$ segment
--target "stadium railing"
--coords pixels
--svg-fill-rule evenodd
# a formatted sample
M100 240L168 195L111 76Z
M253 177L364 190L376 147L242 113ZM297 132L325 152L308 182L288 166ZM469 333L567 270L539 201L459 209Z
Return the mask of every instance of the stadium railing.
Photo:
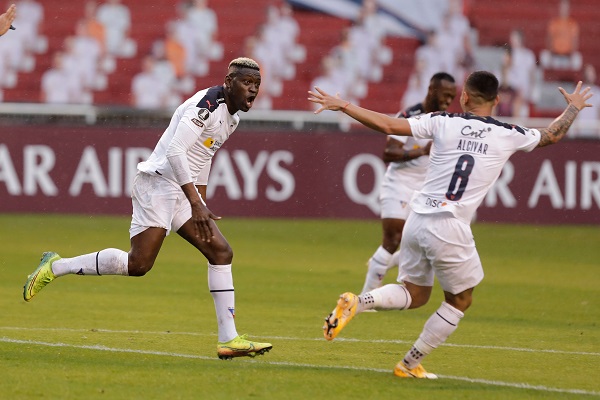
M35 103L0 103L0 125L5 121L11 120L15 123L24 122L51 122L72 121L92 125L99 123L113 123L126 122L130 124L138 123L143 124L166 121L171 118L173 110L141 110L128 107L108 106L43 104ZM274 127L300 131L312 129L316 127L331 130L339 130L346 131L353 127L359 126L340 113L326 112L317 115L310 111L278 110L252 110L241 115L241 120L245 127ZM553 118L506 118L502 117L498 119L506 123L535 128L546 127L552 122ZM585 137L594 137L600 139L600 124L596 121L582 121L578 121L577 130L589 132Z

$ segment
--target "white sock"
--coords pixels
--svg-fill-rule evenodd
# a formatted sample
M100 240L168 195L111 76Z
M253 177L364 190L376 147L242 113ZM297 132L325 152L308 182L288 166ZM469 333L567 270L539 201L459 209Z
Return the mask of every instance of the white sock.
M364 285L361 294L372 290L379 287L388 269L388 264L393 254L390 253L381 246L380 245L368 262L368 270L366 276Z
M225 265L213 265L208 262L208 286L214 301L218 326L218 342L227 342L238 336L234 322L235 312L234 289L231 268L231 264Z
M397 267L399 266L400 250L397 250L392 256L389 262L388 266L388 270L392 268Z
M460 320L464 315L464 313L443 301L440 307L427 321L421 334L409 352L405 356L403 360L404 364L410 369L412 369L419 365L424 357L429 354L440 345L445 342L448 337L455 331Z
M404 310L410 307L412 300L411 296L405 286L398 284L388 284L381 287L360 295L359 298L359 303L357 307L357 313L370 309L385 310Z
M62 258L54 262L51 267L53 272L57 277L68 274L89 275L128 275L128 253L118 249L110 248L99 251L71 258Z

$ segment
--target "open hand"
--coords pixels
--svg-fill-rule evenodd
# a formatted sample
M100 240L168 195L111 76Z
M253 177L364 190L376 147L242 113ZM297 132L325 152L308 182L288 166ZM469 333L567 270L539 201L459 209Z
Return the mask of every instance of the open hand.
M322 106L313 113L317 114L325 110L338 111L350 103L340 98L339 93L334 97L328 94L324 91L317 87L315 87L316 93L308 90L308 95L312 96L307 99L314 103L320 104Z
M211 242L211 240L215 235L213 231L213 227L214 225L212 221L221 219L222 218L214 214L203 204L193 204L192 207L192 221L194 225L195 235L196 237L200 237L201 240L207 242Z
M0 15L0 36L7 32L10 27L16 16L16 8L15 4L12 4L7 10L6 12Z
M582 81L579 81L573 93L569 94L561 87L558 88L561 93L564 97L568 105L572 104L580 110L586 107L592 107L592 104L586 103L587 100L592 97L593 93L590 92L591 88L587 87L583 90L581 90L582 85Z

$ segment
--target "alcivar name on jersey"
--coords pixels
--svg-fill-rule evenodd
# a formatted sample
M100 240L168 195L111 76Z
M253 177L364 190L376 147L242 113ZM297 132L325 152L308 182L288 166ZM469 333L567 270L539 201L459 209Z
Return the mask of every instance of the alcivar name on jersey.
M481 154L487 155L488 144L479 142L475 140L460 139L458 144L457 149L458 150ZM474 130L469 124L461 129L461 135L474 139L483 139L486 137L486 133L491 131L491 127L485 127L479 130Z

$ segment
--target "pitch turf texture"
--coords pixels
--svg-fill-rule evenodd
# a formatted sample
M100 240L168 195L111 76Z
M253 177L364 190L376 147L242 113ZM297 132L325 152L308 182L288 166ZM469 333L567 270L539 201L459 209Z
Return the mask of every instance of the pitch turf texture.
M332 310L340 292L361 290L367 259L380 243L379 221L333 221L225 219L218 224L233 246L237 329L257 340L273 342L274 349L264 356L223 361L216 358L216 324L212 300L207 288L206 261L177 235L169 236L152 271L144 278L64 276L51 284L29 303L22 301L22 288L27 274L34 270L43 251L51 249L66 257L110 247L128 249L128 218L32 215L0 215L0 312L0 399L389 399L507 399L588 398L600 396L600 249L600 230L597 226L569 227L474 224L473 229L487 277L475 291L474 304L449 340L424 361L425 368L441 377L436 381L398 379L392 375L393 367L417 337L426 319L439 305L443 297L437 285L429 305L415 311L364 313L356 317L333 343L323 340L321 327L325 316ZM395 269L385 281L395 281Z

